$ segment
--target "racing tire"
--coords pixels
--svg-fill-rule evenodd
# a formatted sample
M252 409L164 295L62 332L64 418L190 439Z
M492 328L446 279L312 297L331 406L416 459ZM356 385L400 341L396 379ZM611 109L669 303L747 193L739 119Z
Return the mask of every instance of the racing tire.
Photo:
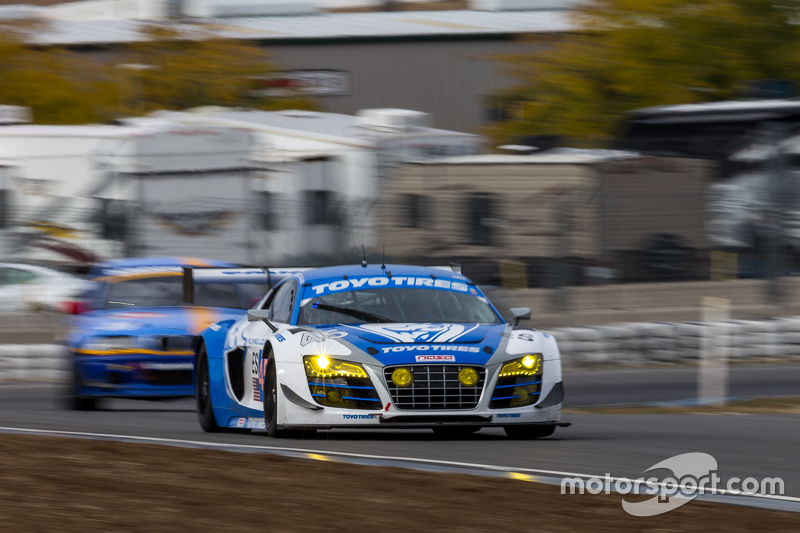
M277 375L274 361L272 358L268 363L265 376L263 405L265 428L268 435L274 438L301 438L315 434L314 430L309 431L278 429L277 424L277 416L279 405L279 401Z
M80 383L80 379L77 367L73 366L72 375L64 393L64 405L68 410L83 411L91 411L96 410L98 403L97 398L93 397L79 395L78 391Z
M504 426L504 430L507 436L512 439L525 440L535 439L547 437L552 435L556 429L556 425L534 425L524 425Z
M463 438L477 432L481 429L481 426L444 426L440 427L431 428L437 438L450 439L454 439Z
M222 428L218 425L214 415L211 397L210 377L207 353L205 345L201 345L198 355L196 366L196 375L195 392L197 403L197 411L199 424L204 431L210 433L221 431Z

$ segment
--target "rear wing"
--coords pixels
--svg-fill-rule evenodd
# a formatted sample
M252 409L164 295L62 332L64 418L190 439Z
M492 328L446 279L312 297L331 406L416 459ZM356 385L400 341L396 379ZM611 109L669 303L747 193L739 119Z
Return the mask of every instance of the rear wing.
M183 302L190 304L194 304L195 286L205 284L246 284L265 285L271 288L280 281L292 275L312 269L310 268L204 268L183 267Z
M433 266L429 267L432 268L440 270L456 272L456 273L460 274L462 273L462 269L461 264L457 263L452 263L448 266Z

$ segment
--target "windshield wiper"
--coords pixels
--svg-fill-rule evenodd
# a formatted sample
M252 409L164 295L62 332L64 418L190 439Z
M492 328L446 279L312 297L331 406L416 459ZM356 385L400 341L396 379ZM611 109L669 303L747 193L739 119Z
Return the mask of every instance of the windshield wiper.
M315 308L324 310L337 312L343 314L364 320L368 322L390 323L394 322L394 320L364 311L331 305L319 302L315 302L311 305Z

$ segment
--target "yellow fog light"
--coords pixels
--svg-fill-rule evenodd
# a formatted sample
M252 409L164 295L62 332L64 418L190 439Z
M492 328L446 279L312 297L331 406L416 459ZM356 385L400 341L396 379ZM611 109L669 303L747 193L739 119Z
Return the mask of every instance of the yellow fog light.
M303 359L307 377L324 378L348 377L365 378L369 378L363 367L357 363L352 363L335 359L331 359L323 355L317 355L313 356L305 356Z
M531 354L509 362L503 365L499 374L499 377L523 376L532 376L541 373L542 354Z
M475 369L471 368L464 368L458 373L458 378L461 383L466 386L474 386L478 383L479 379L479 374Z
M405 368L397 368L392 372L391 379L394 384L399 387L408 387L413 383L414 379L414 375L409 369Z
M337 403L341 401L342 397L339 391L334 389L330 390L326 393L326 397L329 402L333 403Z

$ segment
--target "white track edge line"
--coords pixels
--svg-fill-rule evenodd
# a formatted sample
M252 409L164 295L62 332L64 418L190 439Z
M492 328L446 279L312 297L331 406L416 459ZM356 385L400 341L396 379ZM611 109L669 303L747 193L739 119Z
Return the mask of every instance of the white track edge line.
M291 452L354 458L427 464L511 473L531 473L551 475L559 477L569 477L596 478L605 481L609 481L613 484L623 478L567 472L525 468L508 467L493 465L419 458L375 455L346 452L307 449L299 448L212 442L127 435L67 431L26 428L0 427L0 431L86 437L147 442L154 443L191 445L209 448L234 448L271 451ZM794 497L778 495L750 494L734 494L724 490L708 489L704 487L703 492L697 493L744 498L751 497L800 503L800 497ZM667 487L663 481L655 484L663 489ZM686 488L684 484L677 488Z

